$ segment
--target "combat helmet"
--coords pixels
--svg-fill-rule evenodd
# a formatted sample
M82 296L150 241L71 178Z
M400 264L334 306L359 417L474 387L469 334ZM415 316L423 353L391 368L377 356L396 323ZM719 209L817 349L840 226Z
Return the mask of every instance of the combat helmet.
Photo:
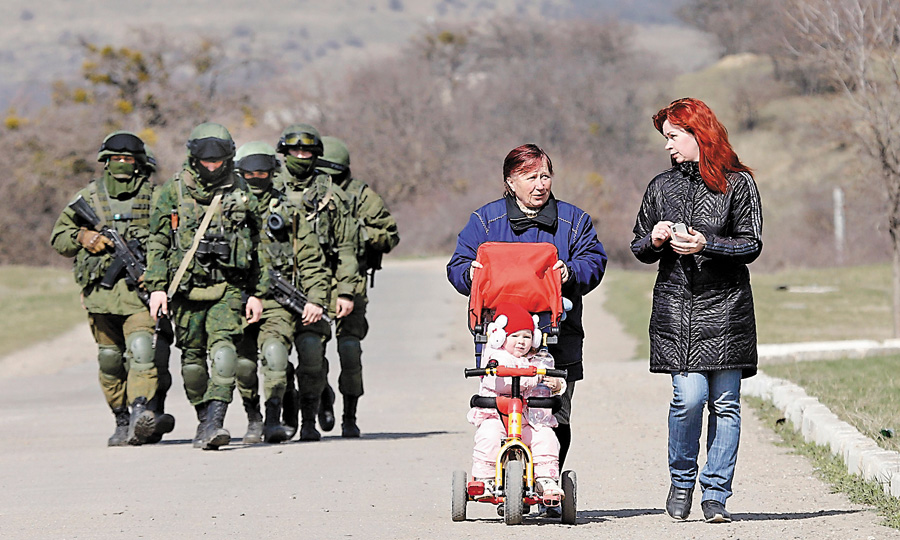
M345 143L341 140L335 137L329 136L325 136L321 139L324 147L323 154L316 162L316 168L327 174L334 175L340 175L349 171L350 159L349 152Z
M188 139L187 146L190 156L195 159L207 161L225 161L234 157L235 151L235 144L229 131L222 124L207 122L196 126L191 132Z
M97 159L98 162L106 162L112 155L126 155L134 157L137 162L146 163L147 159L147 151L144 142L135 134L128 131L119 130L111 133L105 137L98 152Z
M290 148L297 148L310 151L317 157L323 155L323 144L318 130L314 127L308 124L292 124L284 129L276 146L277 152L284 155L288 155Z
M240 147L235 154L235 168L241 171L249 172L258 171L272 171L278 169L280 165L275 148L263 141L253 141L245 144Z

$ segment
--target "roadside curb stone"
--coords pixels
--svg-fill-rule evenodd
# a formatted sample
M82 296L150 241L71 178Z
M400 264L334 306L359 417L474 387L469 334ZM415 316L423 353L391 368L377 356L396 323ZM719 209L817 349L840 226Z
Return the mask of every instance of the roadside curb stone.
M742 382L742 393L769 401L780 410L807 442L828 447L833 454L841 457L849 473L880 484L886 493L900 498L900 453L883 449L876 442L860 433L855 427L840 419L816 398L808 395L805 390L789 381L769 376L760 371L757 375ZM761 364L815 359L860 358L877 354L889 354L900 351L900 340L888 340L881 342L860 340L849 342L827 342L806 344L764 345L759 346Z

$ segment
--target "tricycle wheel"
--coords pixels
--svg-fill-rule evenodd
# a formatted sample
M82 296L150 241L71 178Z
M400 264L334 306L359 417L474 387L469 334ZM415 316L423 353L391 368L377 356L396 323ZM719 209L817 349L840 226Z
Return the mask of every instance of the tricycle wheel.
M562 523L572 525L576 524L577 512L577 479L574 471L564 471L561 480L561 485L564 495L561 505L561 519Z
M523 520L524 498L524 489L523 464L519 461L511 461L506 464L504 483L504 520L507 525L521 524Z
M452 517L453 522L466 521L466 507L468 499L467 486L467 472L458 470L453 472L452 481L452 503L451 505Z

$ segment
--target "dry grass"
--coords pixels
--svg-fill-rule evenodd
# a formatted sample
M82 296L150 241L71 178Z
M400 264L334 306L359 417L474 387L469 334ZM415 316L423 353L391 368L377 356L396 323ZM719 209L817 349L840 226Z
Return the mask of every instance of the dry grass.
M41 268L18 266L1 266L0 271L0 298L3 298L6 317L0 318L0 356L16 351L34 343L45 340L70 328L77 323L86 323L86 316L79 299L79 289L75 283L70 269Z

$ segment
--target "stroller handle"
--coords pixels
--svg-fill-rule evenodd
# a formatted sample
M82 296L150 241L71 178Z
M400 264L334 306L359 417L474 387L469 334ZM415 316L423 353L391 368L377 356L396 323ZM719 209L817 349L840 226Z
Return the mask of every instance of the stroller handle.
M540 368L532 366L521 368L499 366L488 368L465 368L465 377L472 377L492 375L502 377L528 377L538 375L544 375L550 377L567 378L567 370Z

